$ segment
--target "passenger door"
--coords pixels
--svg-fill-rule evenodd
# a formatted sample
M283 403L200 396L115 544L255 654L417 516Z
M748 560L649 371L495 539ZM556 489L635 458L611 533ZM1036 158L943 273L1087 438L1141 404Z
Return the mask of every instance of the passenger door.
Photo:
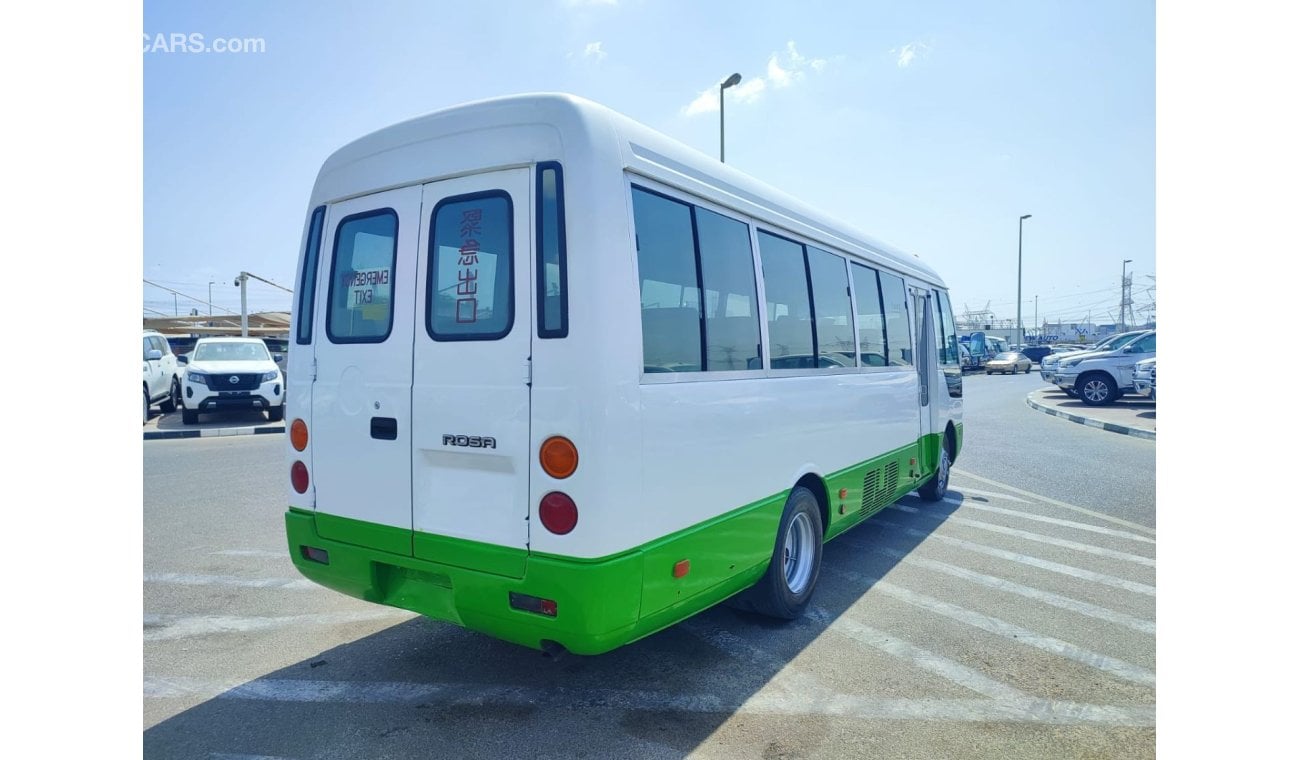
M924 441L927 435L936 432L933 416L935 392L940 389L935 387L935 369L937 358L935 348L935 328L932 317L934 312L930 304L930 296L927 290L909 287L914 325L915 350L914 355L919 388L920 425L918 439ZM921 445L921 471L929 472L937 464L928 460L930 447Z
M528 169L513 169L425 184L414 339L412 489L413 552L417 557L514 577L523 576L524 551L483 551L469 542L526 551L528 540L530 445L530 367L532 324L531 188Z
M329 210L330 227L322 247L314 343L316 370L310 397L317 529L323 537L409 555L411 551L411 378L421 187L413 186L339 202Z

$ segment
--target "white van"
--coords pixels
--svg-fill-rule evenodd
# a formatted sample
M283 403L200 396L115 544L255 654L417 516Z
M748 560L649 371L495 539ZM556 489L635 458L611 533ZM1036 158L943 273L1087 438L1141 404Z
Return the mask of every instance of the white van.
M824 542L913 490L940 499L961 444L961 376L952 308L942 279L919 259L853 231L776 190L604 107L569 95L534 95L489 100L433 113L366 136L332 154L319 172L308 209L295 294L290 352L287 534L294 563L307 578L358 598L400 607L535 648L601 653L654 632L729 597L772 616L796 618L812 599Z

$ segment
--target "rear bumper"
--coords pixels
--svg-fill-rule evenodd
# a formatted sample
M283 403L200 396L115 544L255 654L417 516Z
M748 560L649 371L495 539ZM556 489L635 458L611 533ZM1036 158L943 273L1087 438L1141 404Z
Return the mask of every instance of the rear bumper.
M766 567L641 618L644 558L639 550L609 558L587 561L534 554L528 556L522 578L514 578L323 538L318 534L313 513L290 509L285 515L288 546L293 563L304 576L321 585L359 599L404 609L539 650L543 641L555 641L576 654L601 654L640 638L720 601L757 580ZM508 604L512 592L555 601L557 612L554 618L513 608ZM328 565L307 559L303 546L328 551Z

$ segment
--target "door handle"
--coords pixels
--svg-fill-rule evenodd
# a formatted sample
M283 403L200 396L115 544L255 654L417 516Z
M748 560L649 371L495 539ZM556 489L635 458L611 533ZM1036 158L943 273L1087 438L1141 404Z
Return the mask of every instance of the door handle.
M370 424L370 434L372 438L383 440L396 440L398 431L396 418L386 417L372 417Z

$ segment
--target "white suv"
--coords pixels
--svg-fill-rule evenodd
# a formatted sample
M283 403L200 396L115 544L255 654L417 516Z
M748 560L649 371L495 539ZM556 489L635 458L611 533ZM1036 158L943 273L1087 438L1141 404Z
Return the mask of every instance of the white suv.
M284 379L264 342L257 338L203 338L198 340L193 351L181 360L186 367L183 380L182 419L184 424L196 424L200 413L229 409L259 409L267 411L268 420L277 421L284 419Z
M1154 357L1156 350L1156 331L1150 331L1115 350L1085 353L1062 358L1049 380L1065 390L1073 390L1084 403L1090 406L1100 406L1112 404L1124 393L1130 393L1135 391L1134 379L1136 366L1139 361Z
M181 390L176 356L172 352L166 338L156 331L146 330L143 335L143 421L147 423L151 406L157 402L162 412L169 413L174 411L180 398Z

